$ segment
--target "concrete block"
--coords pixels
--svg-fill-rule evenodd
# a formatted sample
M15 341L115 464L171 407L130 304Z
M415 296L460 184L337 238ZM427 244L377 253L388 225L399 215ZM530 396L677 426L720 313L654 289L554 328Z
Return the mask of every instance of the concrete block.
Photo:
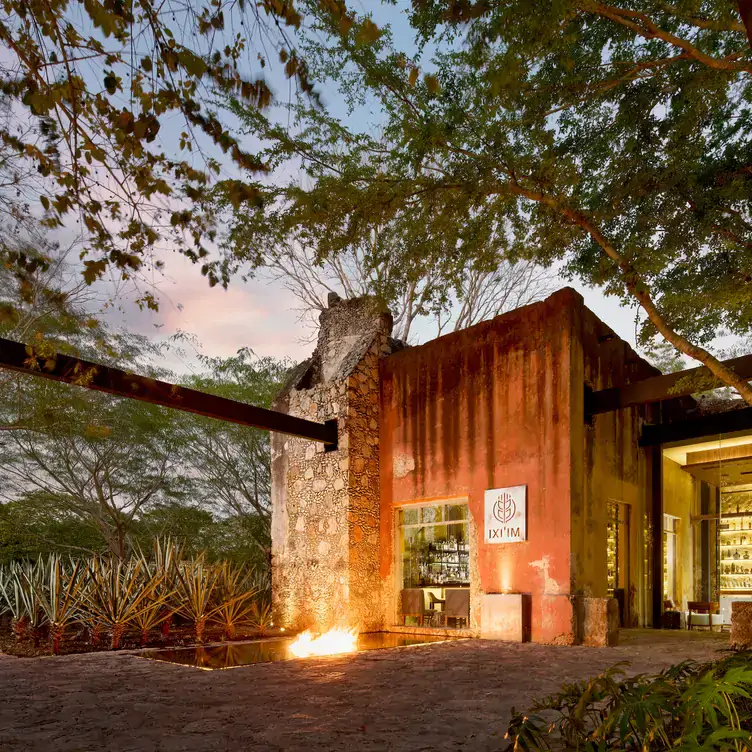
M731 634L730 638L731 646L735 648L746 649L752 647L752 602L746 601L732 601L731 624Z
M533 604L532 641L538 643L558 645L575 645L575 623L574 606L569 594L545 594L538 596Z
M598 598L582 596L573 596L576 627L576 639L577 643L588 646L599 647L614 646L618 644L619 628L619 617L618 602L612 598Z
M529 641L530 636L530 596L525 594L500 594L486 594L482 596L481 615L481 638L488 639L519 642Z

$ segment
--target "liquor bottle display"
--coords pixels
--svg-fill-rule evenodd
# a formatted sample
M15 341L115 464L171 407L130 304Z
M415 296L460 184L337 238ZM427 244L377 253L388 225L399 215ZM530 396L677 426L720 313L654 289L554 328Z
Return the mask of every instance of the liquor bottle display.
M752 511L750 507L751 493L722 493L721 500L721 513L719 523L719 571L721 592L728 594L752 591Z

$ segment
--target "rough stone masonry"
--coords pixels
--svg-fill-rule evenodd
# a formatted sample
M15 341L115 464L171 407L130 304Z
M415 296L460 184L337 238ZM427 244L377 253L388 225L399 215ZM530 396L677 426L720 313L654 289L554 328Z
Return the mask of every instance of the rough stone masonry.
M338 449L326 452L323 445L279 434L272 435L272 567L275 619L289 628L323 630L336 625L356 626L362 632L384 628L382 583L379 574L379 360L401 346L391 338L392 316L370 296L347 301L330 294L329 308L321 313L318 340L313 356L297 368L272 407L287 413L319 422L338 420Z

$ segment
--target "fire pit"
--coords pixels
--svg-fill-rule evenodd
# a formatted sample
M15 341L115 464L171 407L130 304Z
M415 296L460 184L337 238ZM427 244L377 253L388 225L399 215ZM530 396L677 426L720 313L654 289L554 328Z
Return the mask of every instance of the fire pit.
M300 642L295 638L273 638L248 642L229 643L216 646L150 650L145 651L139 655L148 659L190 666L206 670L225 669L261 663L292 660L303 656L292 645ZM353 649L329 650L326 654L333 655L389 648L399 648L447 641L457 639L442 636L416 635L382 632L358 634ZM322 655L322 652L312 651L304 655Z

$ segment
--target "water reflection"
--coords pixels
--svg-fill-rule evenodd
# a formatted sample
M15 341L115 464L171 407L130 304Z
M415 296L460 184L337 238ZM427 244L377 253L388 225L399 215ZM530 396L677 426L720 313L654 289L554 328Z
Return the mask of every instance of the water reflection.
M215 646L151 650L142 652L141 657L195 667L207 670L222 669L254 664L290 660L295 659L288 649L294 639L287 637L240 643L228 643ZM446 641L453 639L441 636L415 635L397 633L378 632L359 634L357 648L358 652L388 648L404 647Z

